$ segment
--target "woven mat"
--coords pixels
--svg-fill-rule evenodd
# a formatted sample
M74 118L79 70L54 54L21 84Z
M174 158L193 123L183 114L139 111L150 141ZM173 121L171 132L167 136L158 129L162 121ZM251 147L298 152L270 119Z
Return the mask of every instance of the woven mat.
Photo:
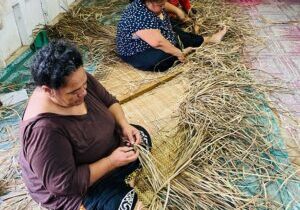
M164 130L168 130L176 125L176 112L178 109L180 103L184 97L186 85L182 77L178 75L178 77L167 83L133 100L122 105L124 111L129 121L129 122L142 125L149 131L151 135L156 135L158 131Z
M103 78L97 76L102 74L96 71L94 75L101 83L106 89L120 100L125 98L133 94L134 94L142 88L150 84L154 84L159 82L165 78L181 72L184 66L183 65L179 65L166 72L149 72L138 70L126 64L126 63L121 62L113 65L107 66L107 75Z

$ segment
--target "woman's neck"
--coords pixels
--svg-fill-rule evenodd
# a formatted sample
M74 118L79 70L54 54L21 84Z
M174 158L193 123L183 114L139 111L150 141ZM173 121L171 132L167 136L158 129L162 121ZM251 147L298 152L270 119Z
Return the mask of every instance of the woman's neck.
M76 106L68 107L61 106L53 101L42 89L37 87L34 91L28 102L26 110L24 114L23 120L27 120L36 116L43 113L53 113L61 115L82 115L87 114L87 109L85 103Z

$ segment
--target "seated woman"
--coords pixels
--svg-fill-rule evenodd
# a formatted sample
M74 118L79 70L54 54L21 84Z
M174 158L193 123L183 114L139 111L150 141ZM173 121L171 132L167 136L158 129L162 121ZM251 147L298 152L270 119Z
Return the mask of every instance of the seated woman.
M209 37L203 37L199 35L184 32L179 28L172 29L169 17L164 9L166 0L135 0L125 9L117 28L117 35L116 39L117 47L117 52L122 59L136 68L143 70L154 71L164 71L170 68L177 61L184 62L186 54L193 50L193 47L198 47L204 43L219 43L227 31L226 27Z
M190 1L191 0L168 0L166 3L165 7L171 17L173 15L180 20L180 21L185 22L189 20L189 17L187 17L195 12L195 11L192 7Z
M20 131L20 136L22 143L22 148L20 152L20 163L22 171L22 176L32 198L43 206L50 209L76 210L81 207L87 209L123 209L122 206L126 206L130 209L134 209L137 202L137 196L132 188L125 183L125 177L139 167L139 163L137 159L139 155L138 151L134 151L131 145L140 143L151 146L149 134L140 126L133 126L128 123L118 101L94 78L84 70L81 54L72 44L62 40L58 40L50 43L38 52L32 64L31 71L36 87L31 96L21 122Z

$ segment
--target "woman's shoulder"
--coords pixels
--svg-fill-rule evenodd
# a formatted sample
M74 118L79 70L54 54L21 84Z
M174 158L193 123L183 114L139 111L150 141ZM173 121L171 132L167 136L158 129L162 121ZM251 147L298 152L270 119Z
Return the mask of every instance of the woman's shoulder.
M46 115L50 113L55 113L47 96L39 89L37 87L33 92L29 99L25 110L22 119L24 121L30 121L40 117Z
M44 99L41 95L37 89L36 89L30 97L25 110L23 114L22 120L25 121L29 121L39 116L39 115L44 113L47 112L47 108L46 110L45 105Z
M64 124L58 115L54 113L48 113L44 112L46 113L40 113L28 119L23 119L21 122L21 127L25 127L24 128L29 126L32 128L39 128L47 130L54 130L62 128L62 127Z
M54 128L52 129L57 129L61 128L64 124L65 123L58 113L56 113L46 108L36 106L36 103L34 99L33 100L29 100L28 104L24 112L21 122L21 126L24 127L30 126L35 128L36 127L44 127L47 129Z

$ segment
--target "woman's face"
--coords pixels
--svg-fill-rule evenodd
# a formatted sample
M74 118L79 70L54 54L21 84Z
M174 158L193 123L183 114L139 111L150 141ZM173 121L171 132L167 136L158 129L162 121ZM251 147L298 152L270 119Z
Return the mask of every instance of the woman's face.
M80 67L75 71L70 74L70 75L66 77L65 84L64 86L56 90L52 90L51 98L52 98L54 102L61 106L65 107L69 107L76 106L82 104L87 93L86 88L87 90L87 76L85 71L83 67Z
M161 14L161 13L165 6L166 1L160 2L162 3L152 2L147 2L146 0L146 4L145 2L147 8L151 11L157 15Z

